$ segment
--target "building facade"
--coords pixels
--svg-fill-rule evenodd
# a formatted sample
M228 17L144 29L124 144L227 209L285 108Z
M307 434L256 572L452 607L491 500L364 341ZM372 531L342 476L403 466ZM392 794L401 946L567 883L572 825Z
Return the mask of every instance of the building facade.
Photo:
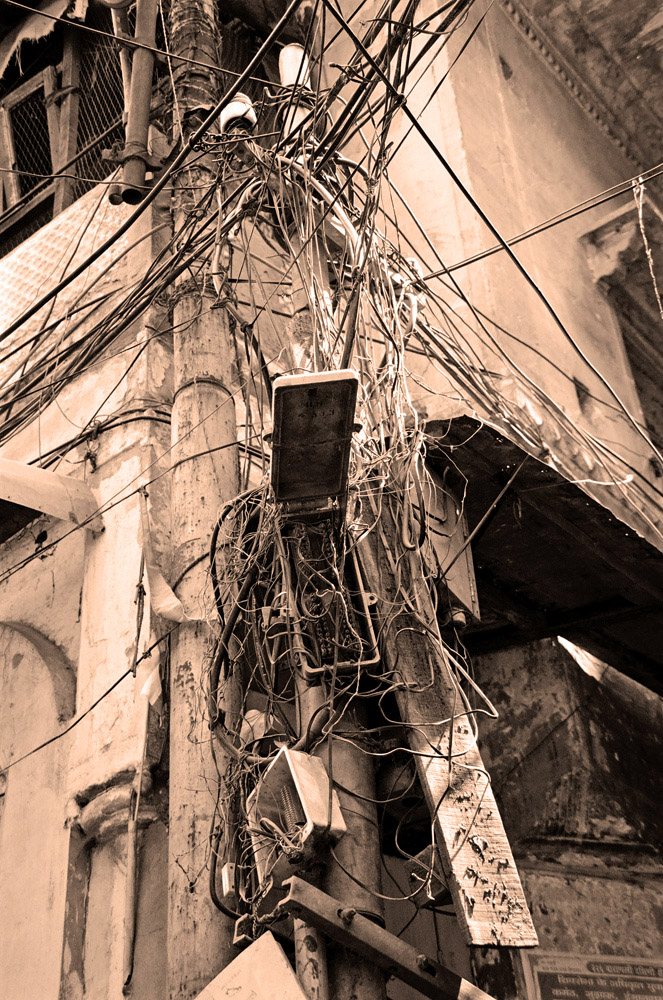
M418 778L380 818L385 927L496 998L628 1000L663 992L663 880L660 793L663 664L659 643L663 570L660 347L661 303L660 57L663 21L654 3L580 0L572 5L477 0L453 5L458 20L443 31L436 7L339 6L375 60L388 32L408 24L410 72L391 77L420 129L395 105L379 150L374 114L361 110L337 153L349 163L390 164L377 183L382 214L375 223L402 255L385 264L405 326L436 308L449 320L424 347L408 334L404 383L426 442L427 466L453 498L445 517L466 525L454 567L437 585L440 627L471 659L474 680L500 715L479 721L479 743L540 944L471 940L453 903L413 908L406 855L417 853L431 821ZM275 183L268 224L249 238L239 218L231 236L233 266L210 256L216 189L234 198L245 164L227 185L218 146L197 174L200 148L125 232L112 238L136 209L121 198L131 51L110 38L137 30L134 9L54 0L33 14L4 5L0 51L3 202L0 219L1 363L0 459L49 472L85 484L88 507L53 505L54 483L34 480L33 502L8 488L3 492L0 556L1 709L0 890L4 905L0 994L12 1000L195 997L223 966L201 958L199 979L175 986L172 971L180 893L208 898L209 846L174 838L173 758L210 742L208 704L197 667L171 653L181 621L199 619L198 647L210 662L218 630L213 585L202 562L195 585L179 580L206 551L221 501L190 544L181 542L182 495L195 507L202 489L176 479L190 458L179 442L195 437L197 452L222 454L219 433L238 443L227 466L213 466L224 500L262 481L273 427L254 363L236 350L228 363L227 410L208 438L194 417L173 430L172 413L185 383L178 337L204 317L221 336L254 329L272 377L307 368L306 279L274 268L283 211L297 212ZM178 154L178 129L188 136L250 61L285 9L240 0L216 11L193 3L193 16L218 18L217 73L210 72L210 103L201 99L200 64L213 61L174 2L156 18L145 188L147 192ZM315 8L280 40L310 43L313 76L306 94L341 94L318 129L330 131L370 64L332 11ZM271 54L244 88L257 113L257 142L270 149L269 101L280 91L276 57ZM218 829L220 795L201 765L177 780L185 818L189 779ZM324 235L332 290L339 298L344 261L333 224ZM391 803L395 769L380 759L373 800ZM84 262L82 272L14 330L14 322ZM395 979L385 986L393 1000L419 995ZM198 949L183 917L178 949ZM179 691L186 694L184 721L171 722ZM416 271L396 273L402 260L416 259ZM307 96L281 80L307 111ZM187 57L200 77L186 77Z

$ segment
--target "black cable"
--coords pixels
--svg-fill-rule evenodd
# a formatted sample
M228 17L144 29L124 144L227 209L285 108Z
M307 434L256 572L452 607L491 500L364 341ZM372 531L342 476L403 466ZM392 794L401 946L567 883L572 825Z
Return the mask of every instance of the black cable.
M223 507L215 524L211 536L208 555L213 592L220 623L223 627L225 614L223 606L222 598L216 563L216 551L220 529L228 516L233 513L236 506L241 500L247 500L261 491L257 490L249 490L235 498ZM254 550L246 557L250 558Z
M507 241L510 246L517 244L598 207L616 198L624 196L632 191L634 183L640 181L644 183L663 175L663 163L647 171L610 188L588 200L570 208L565 212L551 218ZM427 280L441 276L482 260L504 249L500 243L447 267L442 270L425 275L423 280Z
M291 0L286 10L250 62L245 70L228 90L184 145L182 149L145 197L123 223L92 253L54 287L42 296L26 310L0 335L0 339L4 339L14 332L88 268L112 246L133 224L156 198L174 172L181 166L200 139L215 121L222 110L236 95L255 69L269 53L303 0Z
M214 656L210 670L210 687L208 703L209 727L213 730L222 720L218 704L218 691L222 666L226 663L228 656L228 644L241 610L241 603L247 596L254 583L259 571L259 565L256 561L247 573L231 610L227 617L223 631L217 643Z
M445 34L445 29L449 27L461 14L466 13L475 0L456 0L458 7L449 14L442 23L438 32L430 38L408 65L408 74L412 72L422 59L426 56L438 37ZM384 94L372 109L373 116L385 103L387 98ZM393 85L396 89L405 82L406 73L395 79ZM356 134L366 123L368 118L356 124L352 131L351 135ZM445 38L440 46L440 52L449 38ZM456 25L448 35L450 36L456 30Z
M119 323L113 327L108 335L97 344L94 354L100 354L110 341L114 340L140 316L154 298L157 292L150 292L147 301L143 298L138 300L132 308L125 312ZM168 285L195 262L214 241L216 235L212 233L193 251L173 267L172 259L167 259L160 264L163 273L163 281ZM140 284L112 313L104 317L96 327L86 333L79 344L90 341L105 324L114 323L117 315L121 315L128 302L140 292ZM12 405L20 386L15 381L10 387L14 393L7 403L0 403L0 412L8 405ZM9 432L15 430L16 419L11 426L5 422L0 430L0 437L7 437ZM198 236L215 220L218 210L201 224ZM53 357L47 355L36 364L43 366L53 364ZM30 392L41 392L44 387L40 385L32 391L26 388L19 389L22 397ZM150 271L158 265L158 257L142 280L141 285L146 285ZM77 345L67 344L60 355L68 355ZM78 368L61 377L69 379L76 377L80 366L78 362ZM177 233L170 242L169 247L182 235ZM74 329L84 323L85 317L75 324ZM28 417L25 413L19 418L23 422ZM28 374L34 377L35 367ZM167 246L162 253L168 250Z
M189 459L187 458L170 466L140 486L125 495L120 495L118 499L105 501L81 522L76 524L62 535L43 546L37 551L25 557L4 571L0 579L0 585L35 559L42 558L43 553L53 548L67 537L79 530L90 525L98 515L102 516L120 504L127 501L147 487L172 471L176 467ZM177 444L196 429L201 423L216 411L212 411L166 451L133 478L132 482L141 477L143 473L154 466L167 454L173 451ZM242 441L233 441L204 452L203 454L242 444ZM118 490L114 495L122 494L124 488Z
M419 117L421 117L430 104L436 94L441 88L477 33L484 22L493 5L496 0L490 0L489 5L476 23L448 68L427 97L425 105L419 112ZM407 139L411 132L412 128L411 125L394 148L389 152L389 162L392 161ZM422 76L428 71L424 70ZM409 88L411 93L413 88Z
M210 896L215 907L226 916L233 921L240 919L241 914L233 910L224 903L218 895L216 883L217 858L220 845L224 830L223 826L219 823L216 833L214 832L215 822L215 817L213 815L209 837L210 849L209 882L209 888Z
M141 49L210 71L221 72L219 67L209 63L205 63L139 42L132 38L121 37L76 20L67 19L21 3L16 0L0 0L0 2L49 19L86 32L107 38L119 45L131 49ZM224 67L222 72L232 76L240 77L242 74ZM250 79L260 83L267 83L271 82L261 78L251 76Z
M374 60L363 44L340 14L335 12L335 16L340 20L350 38L379 75L384 85L400 99L403 112L466 199L493 235L544 306L564 337L620 405L637 434L644 440L662 462L663 457L648 436L640 427L609 382L592 363L573 338L543 291L516 255L448 161L409 108L406 99L396 89ZM329 9L335 11L329 0L321 0Z

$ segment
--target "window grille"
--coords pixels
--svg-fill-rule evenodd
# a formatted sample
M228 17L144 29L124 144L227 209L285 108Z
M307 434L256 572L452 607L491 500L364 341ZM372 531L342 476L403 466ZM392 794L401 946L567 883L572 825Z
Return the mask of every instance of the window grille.
M62 62L46 67L6 95L0 103L0 166L6 169L0 175L0 256L5 255L69 204L88 191L94 182L104 179L112 170L103 156L103 150L122 140L124 100L117 44L108 38L85 34L71 27L65 35ZM111 15L107 7L89 7L87 24L112 33ZM52 177L60 169L66 174L76 174L79 179Z
M52 200L54 188L53 182L31 174L50 176L53 168L51 150L51 140L45 94L45 89L52 85L53 71L51 67L51 72L43 71L22 84L3 100L0 106L0 166L14 172L2 172L2 204L3 214L0 218L0 233L4 219L13 228L22 218L26 221L39 205L42 209Z
M53 168L50 145L48 138L48 129L43 82L35 91L13 107L11 114L11 122L16 166L18 170L26 172L18 176L20 193L25 196L37 185L39 178L29 174L51 174Z
M109 164L102 157L102 150L123 139L123 127L120 121L124 110L124 99L118 45L108 38L90 35L80 52L80 99L78 115L78 151L84 150L113 124L117 123L111 134L101 143L80 158L75 172L82 178L101 180L108 176L111 171ZM92 26L101 30L113 32L111 17L108 9L95 7L90 10L87 21ZM78 198L92 186L82 179L73 184L74 198Z

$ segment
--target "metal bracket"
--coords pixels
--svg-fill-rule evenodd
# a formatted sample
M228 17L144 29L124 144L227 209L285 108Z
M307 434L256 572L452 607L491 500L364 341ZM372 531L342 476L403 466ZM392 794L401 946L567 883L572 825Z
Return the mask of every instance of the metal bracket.
M253 925L253 918L252 914L244 914L237 919L234 926L233 945L240 949L246 948L254 942Z
M131 159L141 159L145 164L147 169L153 171L158 171L164 166L164 158L152 154L145 148L135 144L130 148L119 143L115 143L111 149L102 149L102 160L110 163L114 165L120 165Z
M432 1000L493 1000L490 996L468 981L458 976L384 929L303 880L293 876L282 883L290 891L278 909L296 915L317 927L333 940L360 955L389 974L398 978Z

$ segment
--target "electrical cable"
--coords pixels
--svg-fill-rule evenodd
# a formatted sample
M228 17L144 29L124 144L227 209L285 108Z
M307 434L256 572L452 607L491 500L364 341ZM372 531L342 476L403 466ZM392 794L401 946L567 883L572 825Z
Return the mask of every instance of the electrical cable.
M545 308L564 337L618 403L637 434L644 440L663 465L663 457L649 437L642 429L604 375L596 368L570 334L545 294L507 243L456 172L409 108L404 98L401 102L401 109L421 137L482 221L498 241L500 245ZM386 87L395 92L394 87L357 37L350 26L344 23L345 30L354 43L381 78ZM333 9L330 0L321 0L327 7ZM342 23L344 18L337 14Z
M114 33L95 28L78 20L65 18L51 14L43 10L37 10L38 15L48 19L82 31L106 38L124 48L145 50L161 56L210 71L219 72L219 67L212 64L206 63L140 42L132 38L120 37ZM0 0L0 2L25 11L33 15L36 9L15 0ZM223 72L229 75L239 77L244 75L225 68ZM250 76L246 78L261 83L269 83L269 81L258 77Z
M622 197L631 192L634 184L641 176L646 182L663 175L663 162L639 175L628 179L600 193L541 223L508 240L508 244L512 246L531 238L569 220L594 209L616 198ZM425 281L448 274L500 252L504 249L501 244L497 244L454 264L449 265L442 270L432 272L424 276Z
M4 773L41 750L57 741L69 733L101 703L128 676L133 674L133 667L129 667L87 708L61 731L24 754L0 768ZM170 636L170 635L179 625L173 627L163 636L157 640L135 661L135 666L149 656L154 648Z
M232 100L272 48L289 23L292 16L304 0L291 0L284 13L251 60L248 66L218 102L184 145L182 149L145 197L123 223L98 247L53 288L39 299L16 319L0 335L0 339L6 339L104 254L133 224L156 198L176 169L182 165L198 141L215 121L222 110ZM2 2L16 2L16 0L2 0Z

